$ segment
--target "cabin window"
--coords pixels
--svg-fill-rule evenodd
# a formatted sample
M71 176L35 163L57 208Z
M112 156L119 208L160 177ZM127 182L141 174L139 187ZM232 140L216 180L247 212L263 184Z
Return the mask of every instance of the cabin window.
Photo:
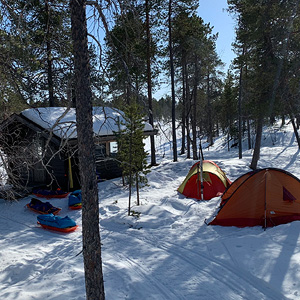
M114 156L116 155L118 151L118 147L117 142L110 142L110 154Z
M104 143L100 143L95 145L96 159L96 161L102 160L107 157L114 157L116 156L118 151L118 147L117 142L108 142Z

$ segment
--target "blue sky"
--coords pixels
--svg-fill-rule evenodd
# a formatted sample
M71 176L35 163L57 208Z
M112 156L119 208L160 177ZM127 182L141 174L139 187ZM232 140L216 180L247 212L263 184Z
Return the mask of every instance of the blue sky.
M223 71L226 72L231 62L235 56L231 45L235 39L235 28L234 30L235 22L233 18L232 18L226 10L228 7L227 0L199 0L199 7L198 12L199 16L203 19L205 23L209 23L213 28L213 33L219 33L218 38L216 42L217 52L220 58L225 64ZM161 87L158 90L154 91L154 97L158 99L166 94L170 94L170 86L167 84L159 86Z
M225 70L228 68L231 61L235 56L232 50L232 46L231 45L235 38L234 25L235 21L229 14L226 10L227 6L227 0L199 0L199 7L198 12L200 17L203 19L205 23L210 23L210 25L214 27L213 33L219 33L216 45L217 47L217 51L221 60L226 64Z

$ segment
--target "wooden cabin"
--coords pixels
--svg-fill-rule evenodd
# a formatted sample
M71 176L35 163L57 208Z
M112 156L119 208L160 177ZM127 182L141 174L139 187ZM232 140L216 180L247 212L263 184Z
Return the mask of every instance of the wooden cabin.
M80 182L77 149L76 112L74 108L56 107L42 107L44 108L28 109L23 111L19 114L14 114L0 124L1 139L0 148L5 154L7 160L8 172L8 177L11 184L16 184L30 190L34 188L41 187L52 189L61 188L62 190L69 191L80 188ZM110 179L120 177L122 173L119 162L116 160L117 150L117 146L115 133L122 129L122 112L116 109L105 107L93 107L93 123L95 147L96 168L96 172L95 176L100 180ZM146 122L144 131L145 137L156 134L151 125Z

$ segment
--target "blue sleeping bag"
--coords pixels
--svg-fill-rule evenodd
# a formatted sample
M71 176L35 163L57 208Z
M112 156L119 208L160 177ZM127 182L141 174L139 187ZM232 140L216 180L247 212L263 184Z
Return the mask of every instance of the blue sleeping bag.
M77 190L73 192L69 195L68 201L68 205L71 206L77 205L82 203L82 199L81 190Z
M37 219L40 224L57 228L62 228L60 229L72 227L76 226L76 222L69 217L68 216L61 218L63 217L56 216L52 214L48 214L44 215L41 215L37 216Z

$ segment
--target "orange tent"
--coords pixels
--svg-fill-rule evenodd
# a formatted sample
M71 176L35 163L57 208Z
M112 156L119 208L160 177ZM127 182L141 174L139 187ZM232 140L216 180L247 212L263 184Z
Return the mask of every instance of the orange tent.
M202 173L201 170L201 163L200 161L194 164L191 168L188 174L185 179L179 187L177 191L190 198L195 198L201 200L201 177L202 181L203 200L209 200L214 197L221 195L225 191L226 187L230 185L230 180L226 177L225 173L221 170L219 166L213 162L205 159L202 163Z
M300 180L289 172L280 169L272 168L267 168L249 172L243 175L234 181L222 196L221 206L217 215L209 224L213 225L232 226L242 227L251 226L258 226L269 227L287 223L296 220L300 220Z

